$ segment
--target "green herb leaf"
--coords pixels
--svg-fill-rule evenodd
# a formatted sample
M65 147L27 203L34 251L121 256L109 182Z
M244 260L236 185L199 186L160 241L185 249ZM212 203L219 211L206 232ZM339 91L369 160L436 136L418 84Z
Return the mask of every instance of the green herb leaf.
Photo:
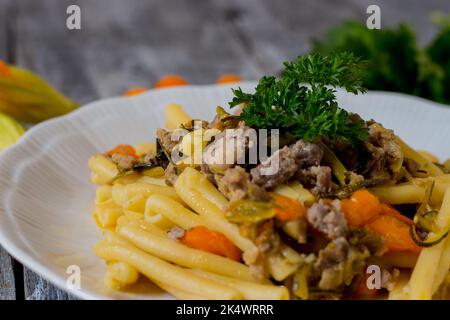
M256 128L277 129L286 132L290 132L298 139L312 140L326 138L352 144L356 144L365 141L368 137L368 130L362 120L352 120L347 112L338 106L334 88L339 86L355 94L366 91L362 86L361 73L364 62L349 53L342 53L330 56L324 56L317 54L299 57L293 62L285 63L285 69L280 79L270 76L266 76L260 79L254 94L244 93L241 88L233 90L234 98L230 103L231 107L241 104L246 104L240 116L248 126Z

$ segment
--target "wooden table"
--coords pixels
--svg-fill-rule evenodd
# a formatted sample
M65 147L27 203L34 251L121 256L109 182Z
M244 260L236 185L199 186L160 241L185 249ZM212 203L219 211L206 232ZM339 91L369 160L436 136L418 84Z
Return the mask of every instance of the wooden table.
M110 96L119 95L126 89L135 86L150 87L153 82L164 74L175 73L185 76L191 83L202 84L214 82L219 75L230 72L238 74L246 80L256 79L265 74L277 73L282 62L308 51L311 38L320 37L326 29L350 18L363 22L367 19L366 9L369 4L380 5L382 27L395 25L402 21L410 23L419 35L419 42L424 45L435 35L436 29L430 22L430 14L435 10L450 13L450 0L414 0L306 0L300 1L276 0L224 0L210 1L166 0L160 1L124 0L0 0L0 59L34 70L67 95L83 103ZM69 294L56 288L40 276L22 266L0 247L0 299L74 299ZM81 6L82 30L69 31L66 27L66 9L71 3Z

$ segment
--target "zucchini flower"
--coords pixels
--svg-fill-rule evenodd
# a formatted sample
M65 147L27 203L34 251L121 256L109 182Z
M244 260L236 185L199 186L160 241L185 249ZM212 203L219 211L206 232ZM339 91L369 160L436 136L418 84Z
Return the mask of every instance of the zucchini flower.
M23 127L15 120L11 117L0 112L0 151L8 147L16 142L25 131Z
M65 114L77 108L79 105L63 95L41 78L33 73L29 71L15 66L9 65L0 60L0 112L7 114L19 121L30 123L37 123L53 117Z

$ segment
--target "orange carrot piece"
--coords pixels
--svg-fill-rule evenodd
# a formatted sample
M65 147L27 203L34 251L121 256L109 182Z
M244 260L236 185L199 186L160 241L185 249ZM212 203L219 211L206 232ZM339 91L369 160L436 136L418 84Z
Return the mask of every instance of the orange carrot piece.
M184 78L178 75L167 75L160 78L155 84L155 88L161 88L174 86L178 86L187 85L188 83Z
M197 226L185 232L184 236L181 239L182 243L192 248L198 249L229 258L236 261L241 261L241 252L226 236L221 233L209 230L209 229L203 226Z
M235 74L225 74L221 76L216 80L217 85L218 84L222 84L239 82L243 80L237 75Z
M410 251L414 253L420 253L421 248L415 244L410 235L410 226L406 223L394 216L390 215L381 215L370 223L368 227L371 231L380 235L384 238L385 245L389 251L393 252L406 251Z
M306 207L300 202L294 199L284 196L278 194L272 193L271 195L275 202L274 208L276 213L275 217L279 220L283 222L299 218L305 217L307 212Z
M133 146L129 145L118 145L114 148L106 153L110 156L114 154L118 154L122 155L131 156L135 158L137 158L138 157L135 150Z
M341 200L341 208L346 218L348 223L353 226L360 227L365 225L377 217L381 212L382 207L380 202L378 198L366 190L359 190L352 194L350 198Z
M134 87L129 89L124 92L124 96L133 96L141 94L147 91L147 89L143 87Z

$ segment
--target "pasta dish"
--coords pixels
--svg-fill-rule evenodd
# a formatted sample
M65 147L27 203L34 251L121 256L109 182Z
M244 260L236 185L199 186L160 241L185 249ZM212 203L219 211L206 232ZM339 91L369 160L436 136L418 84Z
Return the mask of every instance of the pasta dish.
M441 162L429 152L414 150L390 129L371 119L364 119L337 104L335 87L340 87L354 94L365 92L360 75L365 63L347 52L330 56L304 55L285 65L281 77L264 76L252 94L234 88L230 112L219 106L212 121L193 119L177 103L166 106L166 126L156 130L156 141L133 146L121 143L108 151L94 155L89 160L92 182L97 185L93 216L104 237L94 247L95 254L106 262L105 285L114 290L122 290L134 284L143 276L178 299L448 299L450 256L450 162Z

